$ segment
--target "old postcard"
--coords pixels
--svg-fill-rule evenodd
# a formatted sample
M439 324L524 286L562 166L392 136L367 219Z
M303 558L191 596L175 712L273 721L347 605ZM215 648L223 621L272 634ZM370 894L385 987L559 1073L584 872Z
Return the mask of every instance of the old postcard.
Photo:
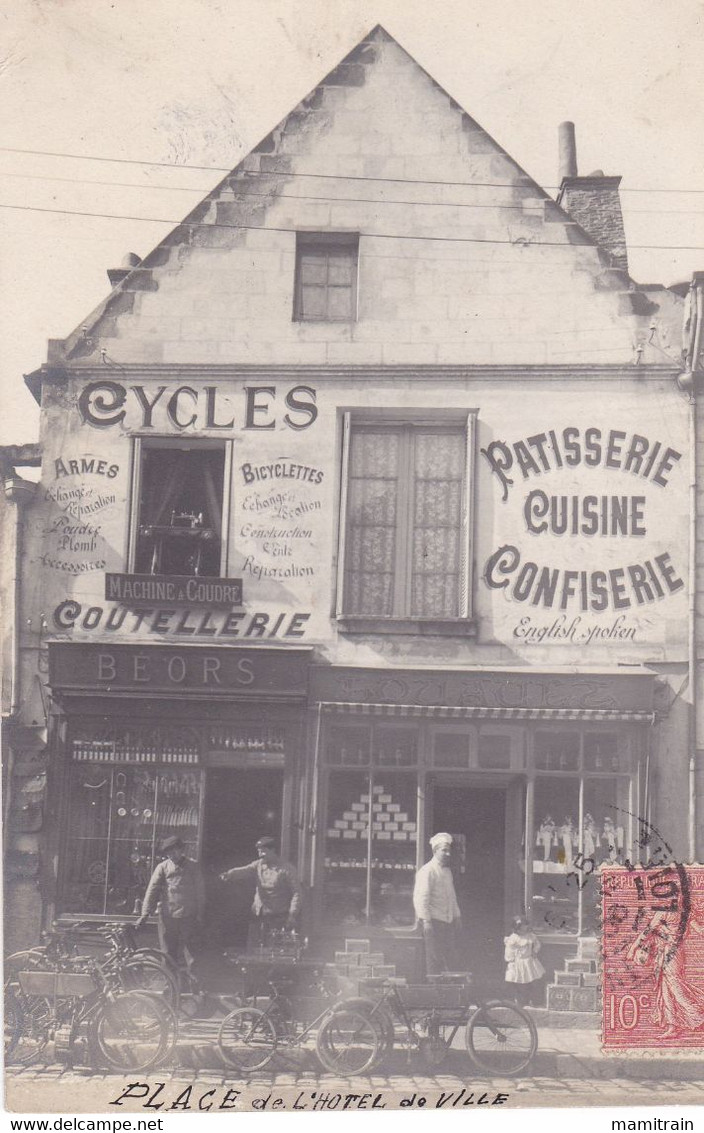
M704 469L700 442L704 299L700 100L701 6L645 4L636 17L599 1L587 12L446 4L439 19L419 3L200 3L113 5L16 4L2 86L17 116L3 127L7 339L2 499L5 1092L9 1111L137 1114L492 1109L699 1102L704 1084L704 717L702 711Z

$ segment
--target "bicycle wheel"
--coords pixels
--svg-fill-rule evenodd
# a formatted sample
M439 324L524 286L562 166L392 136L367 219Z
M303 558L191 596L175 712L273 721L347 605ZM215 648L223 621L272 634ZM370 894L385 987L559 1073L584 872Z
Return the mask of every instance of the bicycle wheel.
M493 1001L479 1006L468 1022L465 1035L467 1051L477 1067L493 1074L510 1076L519 1073L527 1067L536 1053L538 1042L536 1027L531 1018L521 1009L514 1004L502 1001Z
M166 967L143 957L131 957L119 966L118 974L121 986L126 990L140 990L145 991L163 1000L174 1008L178 1002L178 983L174 980Z
M167 1003L145 992L136 990L117 993L99 1004L93 1018L90 1036L92 1054L114 1069L136 1071L150 1068L167 1056L173 1048L176 1037L176 1017Z
M316 1040L316 1055L326 1070L347 1076L369 1072L378 1061L382 1042L381 1033L369 1016L359 1008L338 1008L327 1015L319 1028Z
M17 997L12 991L5 993L4 1002L4 1056L6 1063L18 1042L23 1030L24 1020L24 1013Z
M332 1007L331 1011L344 1010L356 1010L368 1017L375 1027L379 1036L379 1051L378 1056L379 1062L394 1049L395 1037L395 1028L393 1016L384 1003L363 997L350 997L342 1000Z
M219 1029L217 1041L219 1053L227 1066L246 1073L263 1068L270 1062L276 1052L278 1041L276 1029L271 1019L264 1012L252 1007L239 1007L230 1012L223 1021Z
M179 973L178 965L173 960L167 953L157 948L145 947L136 949L132 954L130 959L144 959L158 964L167 970L174 983L178 985Z

